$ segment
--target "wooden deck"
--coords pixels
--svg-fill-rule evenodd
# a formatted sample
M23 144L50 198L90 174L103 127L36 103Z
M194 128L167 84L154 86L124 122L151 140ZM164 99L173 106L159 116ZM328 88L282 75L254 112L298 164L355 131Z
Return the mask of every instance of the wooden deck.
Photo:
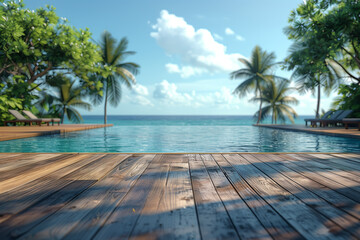
M355 239L360 239L360 154L249 154L137 154L41 153L0 153L0 239L177 239Z
M306 132L308 133L325 135L341 137L356 138L360 139L360 132L357 128L353 127L348 129L346 129L343 127L315 127L300 125L282 125L264 124L260 124L258 125L254 125L254 126L271 128L278 129L294 131Z
M4 141L22 138L34 137L38 136L55 134L59 134L67 132L79 131L113 126L113 124L60 124L62 125L48 126L44 125L40 126L0 126L0 141Z

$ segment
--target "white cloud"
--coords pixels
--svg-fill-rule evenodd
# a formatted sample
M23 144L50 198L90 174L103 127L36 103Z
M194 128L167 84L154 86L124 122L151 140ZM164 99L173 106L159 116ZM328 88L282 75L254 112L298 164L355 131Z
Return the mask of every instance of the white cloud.
M131 103L140 105L145 106L153 106L152 102L146 97L150 94L147 88L147 87L140 84L137 84L133 86L131 91L132 95L133 96L128 96L127 98Z
M154 106L152 102L150 100L143 96L137 95L139 96L129 97L128 96L128 100L133 104L145 106Z
M213 34L215 39L219 40L223 40L223 37L215 33Z
M238 35L236 35L236 39L240 41L244 41L245 40L242 36Z
M153 97L158 100L165 101L172 104L177 103L182 103L188 105L189 105L193 98L190 94L186 93L182 94L182 93L177 92L177 87L174 83L170 83L166 80L163 80L162 82L155 85L155 89L153 93Z
M182 78L186 78L195 75L199 75L204 72L204 70L200 68L192 67L188 66L184 66L180 68L177 64L176 64L169 63L165 65L166 68L169 73L179 73Z
M225 29L225 34L228 35L234 35L235 33L232 29L228 28Z
M166 68L169 73L179 73L181 72L179 66L176 64L169 63L165 65Z
M198 94L193 90L190 92L179 92L176 83L170 83L166 80L163 81L155 85L155 89L153 95L154 99L159 100L166 104L176 105L181 106L188 106L197 108L202 106L205 107L213 106L216 107L234 108L238 109L240 105L240 101L237 97L232 94L232 91L228 88L223 86L217 91Z
M132 87L132 92L134 95L138 95L147 96L149 93L147 87L144 86L140 84L137 84Z
M192 75L204 73L206 72L211 73L224 72L228 73L242 67L237 59L244 56L236 53L230 54L226 53L226 46L214 40L212 34L206 29L196 29L191 25L187 23L184 19L173 14L169 14L167 10L162 10L156 24L152 26L155 32L151 32L151 37L155 38L158 44L165 50L167 54L179 56L184 66L178 67L180 74L184 77L188 77ZM172 68L172 70L176 70L176 68Z

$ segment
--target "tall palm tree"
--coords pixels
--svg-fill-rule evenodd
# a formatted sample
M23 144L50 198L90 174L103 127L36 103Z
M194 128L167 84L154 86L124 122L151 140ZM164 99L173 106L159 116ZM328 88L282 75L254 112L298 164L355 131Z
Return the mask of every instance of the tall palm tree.
M280 81L278 82L271 80L265 84L262 94L263 93L261 97L255 97L250 100L253 101L261 101L265 103L265 106L260 110L262 111L261 120L265 119L267 117L271 114L272 122L273 123L277 124L277 121L285 122L286 116L294 124L294 117L297 117L297 114L293 108L288 105L293 104L297 105L299 101L295 98L287 95L289 91L294 90L294 88L289 87L289 81ZM259 110L254 116L259 116L260 112Z
M43 93L41 98L36 104L41 110L42 108L41 115L57 116L56 115L61 117L61 123L63 123L66 115L70 121L78 123L82 121L82 117L80 113L75 108L82 108L86 110L91 110L91 104L83 101L82 99L84 96L84 88L80 86L75 86L75 83L76 82L62 76L57 76L54 79L62 80L57 82L53 81L48 83L52 88L54 94ZM48 113L44 113L47 109Z
M262 117L262 86L267 82L274 78L279 79L283 78L276 76L272 73L273 67L280 63L275 62L275 58L276 58L274 53L268 53L264 51L258 46L253 49L250 61L244 58L239 58L239 61L245 65L245 67L235 71L230 74L231 79L246 79L239 85L238 85L234 91L234 94L236 94L240 97L247 95L251 91L255 90L255 96L260 99L259 110L259 114L257 122L258 125Z
M104 123L107 124L107 104L109 100L110 105L116 107L120 102L122 93L121 88L121 84L125 84L127 87L131 88L132 85L136 83L135 75L138 74L140 66L138 64L131 62L124 62L124 59L128 56L136 53L132 51L126 51L128 45L128 41L126 38L122 38L119 43L113 38L109 32L105 31L102 35L100 44L102 55L102 64L104 68L112 72L105 78L100 76L104 86L104 95L102 96L99 95L93 96L93 103L100 103L104 100Z
M294 71L291 78L296 80L295 81L298 89L300 93L304 93L308 91L311 91L313 95L317 94L316 118L319 118L320 114L321 88L328 97L333 90L338 88L342 81L342 71L339 66L337 66L335 62L329 59L321 60L315 60L313 55L310 54L308 48L305 43L301 42L295 42L290 48L290 54L288 58L289 59L294 62L292 68ZM310 55L311 61L306 61L305 57ZM314 71L314 65L318 66L319 70Z

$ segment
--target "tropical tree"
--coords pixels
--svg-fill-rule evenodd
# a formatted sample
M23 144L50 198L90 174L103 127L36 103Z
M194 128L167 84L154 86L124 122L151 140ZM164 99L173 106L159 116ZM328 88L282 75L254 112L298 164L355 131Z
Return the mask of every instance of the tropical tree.
M233 92L240 97L244 97L246 95L251 91L255 91L255 95L260 100L258 117L257 122L258 125L262 118L262 91L263 87L266 83L272 79L284 79L280 77L273 74L273 68L280 63L275 62L275 58L276 58L274 53L268 53L264 51L258 46L253 49L250 61L244 58L239 58L240 62L246 66L238 70L234 71L230 74L231 79L245 79L240 85L239 84Z
M82 86L89 91L101 93L102 82L97 79L89 79L90 73L105 74L101 66L97 64L101 59L98 46L91 41L91 32L87 29L78 29L68 24L67 20L56 15L55 8L49 6L33 10L25 8L25 4L20 1L16 1L0 0L0 85L0 93L3 102L11 107L11 102L21 104L17 109L33 109L33 104L42 92L42 87L46 86L46 79L49 74L61 73L66 74L79 81ZM7 112L6 108L0 108L0 114L3 119L10 119L11 115Z
M135 52L126 50L128 46L128 41L125 37L121 39L119 43L113 38L109 32L105 31L102 36L100 45L101 49L102 59L101 63L103 68L105 72L107 72L106 76L100 75L94 76L103 82L104 95L94 94L92 98L94 104L98 104L104 101L104 124L108 123L107 122L107 104L109 100L110 105L115 107L119 104L122 95L122 91L121 84L125 84L129 88L131 88L133 84L137 84L136 83L135 75L138 74L140 66L138 64L131 62L123 62L127 56L135 54Z
M74 76L80 77L83 81L87 81L89 85L95 84L89 82L87 76L87 72L99 72L100 68L95 65L101 58L96 45L91 40L91 34L88 29L77 29L67 24L67 20L57 16L53 7L41 8L34 10L26 9L24 4L20 1L1 1L0 10L1 15L0 22L0 69L1 81L5 80L2 75L15 76L30 84L39 80L37 85L43 84L44 76L52 71L58 71L62 72L66 71Z
M75 81L65 77L62 77L62 80L58 80L55 82L47 82L52 87L51 89L55 94L48 94L43 92L42 97L37 103L39 109L43 109L48 110L47 115L58 115L61 119L61 123L63 123L66 116L70 121L78 123L78 122L82 121L82 117L80 113L75 108L81 108L87 110L91 110L91 105L81 99L85 96L85 92L83 87L75 85ZM60 79L59 75L57 75L57 79Z
M270 80L263 86L262 95L261 97L255 97L251 99L251 101L258 102L262 102L266 105L261 109L262 114L260 119L263 120L271 114L272 123L277 124L277 121L280 120L280 122L285 122L286 116L294 124L294 118L297 117L297 114L293 108L288 105L293 104L298 105L298 101L295 97L288 96L288 92L295 89L288 86L290 82L285 80L277 82L277 81ZM260 115L260 110L254 115L257 117Z
M295 42L290 48L290 54L285 61L287 66L288 70L293 70L292 79L294 79L297 85L297 87L300 93L304 93L308 91L311 91L313 95L317 94L316 118L319 118L321 95L321 89L323 89L325 94L328 96L333 90L337 89L342 81L343 77L343 72L337 64L333 61L329 59L317 59L311 50L311 47L307 46L305 42ZM315 69L314 65L319 66Z
M313 68L312 72L326 72L327 65L323 64L325 60L330 60L344 71L348 78L360 84L360 77L359 73L360 65L360 19L359 15L360 9L360 2L352 0L307 0L300 4L297 9L291 12L289 19L289 26L284 30L289 39L306 44L307 52L312 54L305 54L303 62L312 64L308 66ZM312 58L317 59L314 62Z

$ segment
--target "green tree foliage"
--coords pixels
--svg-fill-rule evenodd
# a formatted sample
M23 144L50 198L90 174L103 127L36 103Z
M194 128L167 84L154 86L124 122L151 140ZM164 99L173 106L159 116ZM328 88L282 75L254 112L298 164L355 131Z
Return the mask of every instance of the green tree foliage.
M101 47L102 59L101 63L103 70L106 74L105 76L104 74L92 77L96 79L100 79L103 84L104 91L104 95L95 94L92 99L94 104L99 104L104 100L104 123L107 124L107 106L108 100L111 106L117 106L121 99L122 92L121 89L121 84L125 84L127 87L131 88L132 85L136 83L135 75L138 74L140 66L138 64L131 62L123 62L127 56L135 54L135 52L126 50L128 45L128 41L126 38L122 38L119 43L113 38L109 32L105 31L102 36L100 46Z
M275 60L275 54L264 51L258 46L253 49L250 61L244 58L240 58L239 61L246 66L241 69L235 71L230 74L231 79L245 79L233 92L240 97L247 95L251 91L255 91L255 95L259 98L260 102L259 107L259 114L257 122L258 125L262 118L262 90L265 83L274 79L284 79L280 77L273 75L273 68L278 64Z
M81 108L87 110L91 110L91 104L88 103L82 100L86 95L86 91L80 86L76 86L75 81L68 78L60 74L58 74L48 81L48 83L52 88L53 94L43 92L41 99L36 103L42 111L41 113L44 115L53 116L59 116L62 124L66 116L70 121L77 123L82 122L82 117L80 113L75 108ZM48 111L46 114L46 109Z
M326 95L329 95L333 90L337 89L342 81L342 72L338 65L332 61L327 59L321 63L326 67L318 71L314 72L313 64L316 60L312 58L311 52L306 51L310 49L306 46L306 42L295 42L290 49L290 54L286 60L289 69L294 71L292 75L292 79L295 79L298 89L300 93L304 93L310 90L314 96L317 91L317 104L315 113L317 118L319 118L320 105L321 97L321 89L323 89ZM309 62L303 59L307 58L312 60Z
M286 117L294 124L294 118L297 117L297 114L293 108L288 105L293 104L298 105L298 101L295 97L288 96L289 91L295 90L289 86L289 81L284 80L282 81L277 81L269 80L263 87L262 93L262 97L255 97L250 100L256 102L262 101L265 105L261 110L262 114L260 119L263 120L271 114L272 123L277 124L278 120L284 124ZM258 117L261 111L258 111L254 117Z
M41 8L35 10L26 9L23 3L15 1L0 1L4 3L0 7L0 73L2 81L6 80L5 76L16 76L21 79L30 84L34 83L37 80L44 80L44 76L52 71L59 70L72 74L78 77L89 86L96 87L96 83L88 80L88 72L99 72L100 68L96 64L101 58L97 50L97 46L90 41L91 35L88 29L82 30L77 29L68 25L66 20L57 16L53 7ZM38 81L39 86L44 81Z
M9 97L7 93L7 89L5 89L5 85L1 83L0 84L0 124L1 124L6 120L12 119L12 115L7 111L10 109L22 110L22 99L15 98L11 97Z
M340 97L336 98L332 105L333 108L337 108L343 110L349 110L347 109L353 110L352 117L360 118L360 88L359 84L353 83L349 85L342 84L344 85L341 85L338 92L339 96Z
M291 12L289 19L289 26L284 30L288 37L303 47L298 52L297 56L293 56L288 63L288 69L294 69L300 62L307 66L306 70L314 74L321 74L328 71L328 63L335 64L345 72L347 77L360 83L360 25L360 1L348 0L307 0L306 3L300 5L296 10Z

